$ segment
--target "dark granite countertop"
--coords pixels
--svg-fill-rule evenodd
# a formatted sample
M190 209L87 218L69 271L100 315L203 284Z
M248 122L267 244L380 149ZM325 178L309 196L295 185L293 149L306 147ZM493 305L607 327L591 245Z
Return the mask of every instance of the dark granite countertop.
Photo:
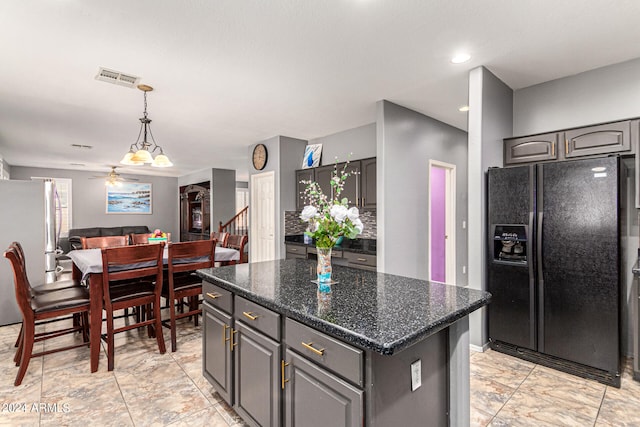
M376 239L364 239L366 238L348 239L344 238L340 245L335 245L334 250L341 250L372 255L376 255ZM291 244L315 248L315 244L311 243L304 244L304 235L289 235L285 237L285 244Z
M368 349L381 354L390 355L410 346L443 329L472 312L489 303L491 296L488 292L335 265L332 276L338 283L333 285L331 294L318 294L317 285L311 282L316 276L316 262L302 259L289 259L197 270L198 275L206 280L277 312L363 349Z

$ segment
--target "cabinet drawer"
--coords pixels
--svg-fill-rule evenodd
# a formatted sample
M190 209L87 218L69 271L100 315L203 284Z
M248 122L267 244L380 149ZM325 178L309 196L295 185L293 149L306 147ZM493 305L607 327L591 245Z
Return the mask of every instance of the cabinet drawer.
M342 258L343 256L343 251L341 250L336 250L334 247L332 250L331 257L334 258ZM317 255L317 248L313 247L311 247L307 249L307 253ZM312 258L315 259L315 258L316 257Z
M288 318L285 321L285 341L287 346L310 359L318 364L331 370L357 385L363 386L363 351L346 344L316 330Z
M277 341L280 341L281 336L280 331L280 314L274 312L258 304L236 295L235 302L235 308L234 317L255 329L267 335Z
M291 245L286 245L286 250L287 254L294 254L303 255L305 258L307 249L305 246Z
M213 284L203 280L203 298L212 305L219 308L228 313L232 313L232 293Z
M376 267L377 263L377 258L375 255L371 255L344 251L344 257L349 261L349 265L358 266L365 266Z

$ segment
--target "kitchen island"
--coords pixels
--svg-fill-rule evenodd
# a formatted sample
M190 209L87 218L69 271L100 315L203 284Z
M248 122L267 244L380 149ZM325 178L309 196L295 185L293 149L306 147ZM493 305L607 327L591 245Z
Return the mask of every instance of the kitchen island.
M469 373L468 314L489 303L490 296L487 292L334 265L331 293L320 293L314 283L316 266L314 261L291 259L198 270L198 275L203 278L203 297L204 340L203 373L222 397L250 425L327 426L451 425L460 426L469 425Z

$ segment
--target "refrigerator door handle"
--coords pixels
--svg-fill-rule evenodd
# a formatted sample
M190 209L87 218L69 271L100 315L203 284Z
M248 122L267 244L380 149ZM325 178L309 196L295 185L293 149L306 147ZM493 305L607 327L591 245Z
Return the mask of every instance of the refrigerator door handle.
M532 235L534 228L534 212L530 210L529 217L527 243L528 264L529 282L529 302L530 300L529 308L530 330L530 348L535 349L537 348L536 324L536 309L535 298L536 294L535 290L536 286L535 278L536 274L535 267L536 265L533 258L533 235Z
M542 238L544 219L544 213L540 210L538 213L538 218L536 242L537 250L536 254L537 262L538 286L538 299L537 303L538 311L538 352L544 352L544 284L543 269Z

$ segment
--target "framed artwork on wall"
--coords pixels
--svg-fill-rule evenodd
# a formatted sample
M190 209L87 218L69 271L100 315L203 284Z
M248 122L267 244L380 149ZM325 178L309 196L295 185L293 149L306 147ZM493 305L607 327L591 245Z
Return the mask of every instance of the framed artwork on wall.
M321 157L322 148L322 144L311 144L306 146L302 164L302 169L310 168L319 166Z
M106 214L152 214L152 183L135 183L125 182L118 186L106 187Z

